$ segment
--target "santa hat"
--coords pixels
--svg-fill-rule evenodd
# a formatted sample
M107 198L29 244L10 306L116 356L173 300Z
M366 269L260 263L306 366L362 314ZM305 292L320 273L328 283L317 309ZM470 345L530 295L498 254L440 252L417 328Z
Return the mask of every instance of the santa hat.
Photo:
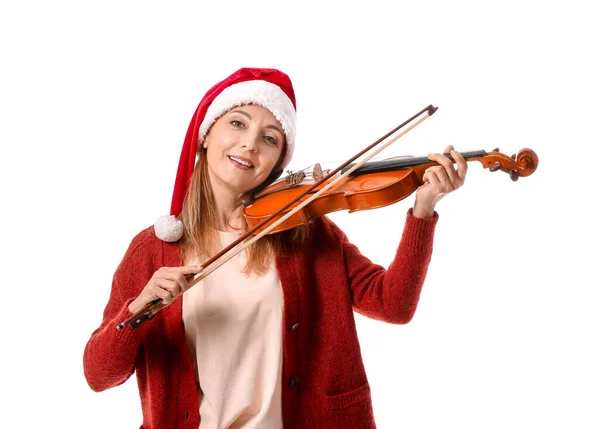
M296 127L296 105L295 96L291 81L287 75L276 69L248 68L242 68L214 86L208 91L200 102L191 120L184 142L181 154L173 193L170 216L161 216L156 222L154 226L157 237L164 241L171 242L179 240L183 234L183 223L176 218L181 212L196 161L197 151L201 146L210 128L218 118L234 107L247 104L254 104L268 109L280 123L285 134L287 147L283 160L279 167L283 169L290 161L294 150Z

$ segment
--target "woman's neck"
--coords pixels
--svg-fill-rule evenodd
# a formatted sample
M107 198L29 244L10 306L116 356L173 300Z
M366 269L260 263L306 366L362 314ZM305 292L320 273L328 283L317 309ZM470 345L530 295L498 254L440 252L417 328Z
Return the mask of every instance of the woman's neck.
M220 231L231 232L237 232L241 230L242 224L242 208L239 196L234 196L225 192L216 192L213 188L213 194L215 203L216 223L215 228Z
M209 177L213 198L215 204L216 224L212 226L220 231L229 232L238 232L241 230L243 218L241 200L241 194L236 190L224 183L213 175L209 168Z

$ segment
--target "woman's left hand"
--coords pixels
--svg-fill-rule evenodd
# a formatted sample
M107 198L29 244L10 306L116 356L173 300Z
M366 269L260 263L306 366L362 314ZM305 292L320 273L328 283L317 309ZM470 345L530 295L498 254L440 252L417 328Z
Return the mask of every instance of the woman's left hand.
M456 162L458 168L455 168L453 162L442 154L437 153L428 155L429 159L440 164L428 168L423 175L423 180L424 184L417 189L415 203L413 209L413 215L416 217L428 218L433 217L435 205L445 196L459 188L464 183L468 167L466 161L463 156L450 145L445 149L444 153L450 153L452 157Z

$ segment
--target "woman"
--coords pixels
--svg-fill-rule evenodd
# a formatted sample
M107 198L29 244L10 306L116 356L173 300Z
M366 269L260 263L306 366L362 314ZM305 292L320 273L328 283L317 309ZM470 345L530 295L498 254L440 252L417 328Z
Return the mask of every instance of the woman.
M241 69L209 90L194 113L185 140L175 184L170 217L163 217L134 238L114 276L112 288L101 326L92 334L84 352L84 371L92 390L101 391L123 383L136 371L142 406L144 428L375 428L369 387L360 352L353 312L390 323L408 323L414 314L431 255L437 213L433 210L438 200L463 184L468 167L463 157L449 147L458 169L441 153L429 156L440 165L430 168L424 175L425 184L417 190L414 208L410 209L395 259L387 270L366 259L331 220L322 216L309 225L283 233L266 236L187 291L187 279L201 271L200 264L233 241L247 228L241 212L241 195L271 179L289 163L295 147L295 95L288 76L275 69ZM118 324L158 297L169 306L138 328L114 329Z

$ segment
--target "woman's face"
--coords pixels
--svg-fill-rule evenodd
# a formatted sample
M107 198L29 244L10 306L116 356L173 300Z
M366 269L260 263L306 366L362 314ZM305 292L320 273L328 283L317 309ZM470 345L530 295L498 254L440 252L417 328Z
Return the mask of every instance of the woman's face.
M207 149L207 164L213 190L218 191L231 191L236 197L261 184L269 175L279 159L285 144L285 136L281 125L270 111L262 107L253 105L244 105L232 109L219 118L212 126L205 139L203 147Z

